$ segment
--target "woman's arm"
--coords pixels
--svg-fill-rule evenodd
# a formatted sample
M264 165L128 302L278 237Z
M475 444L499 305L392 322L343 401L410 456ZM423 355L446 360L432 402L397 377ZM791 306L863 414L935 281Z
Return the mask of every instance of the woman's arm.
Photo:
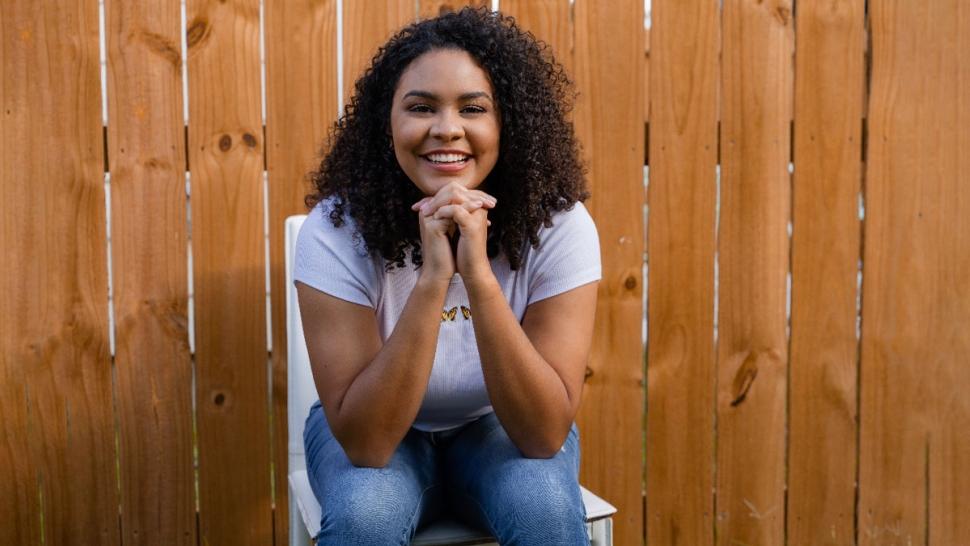
M579 405L592 336L598 282L587 284L530 305L520 326L494 276L492 280L476 280L466 285L474 315L474 328L486 385L497 416L512 440L526 457L543 458L554 456L564 442Z
M452 219L461 231L455 265L463 279L473 313L473 324L485 382L495 413L512 440L525 456L540 458L553 456L564 442L578 408L592 337L598 282L590 283L529 305L521 326L512 311L491 269L485 249L487 230L487 210L480 209L469 212L459 205L445 204L435 210L434 217Z
M448 281L421 278L415 287L391 336L382 345L373 309L336 298L301 283L297 285L300 308L315 384L332 431L355 466L384 467L414 421L423 399L433 365L442 308L448 286Z

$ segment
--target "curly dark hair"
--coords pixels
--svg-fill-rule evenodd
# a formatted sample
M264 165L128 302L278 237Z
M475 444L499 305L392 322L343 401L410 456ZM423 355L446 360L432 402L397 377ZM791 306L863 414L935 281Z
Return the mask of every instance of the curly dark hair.
M304 200L310 209L326 198L333 198L329 218L339 228L348 213L370 253L379 253L389 267L403 267L409 248L414 267L422 265L418 222L410 206L424 196L398 165L390 135L390 119L393 96L402 73L418 57L434 49L466 50L480 65L491 80L501 120L498 161L481 186L497 198L501 206L489 211L490 227L487 246L489 258L503 251L513 270L518 268L527 243L537 248L539 227L550 226L553 212L569 209L589 197L579 148L571 122L566 117L575 98L572 83L561 65L554 59L548 45L518 27L513 18L482 8L466 8L404 27L380 49L356 84L353 98L331 130L326 153L318 168L309 175L315 189Z

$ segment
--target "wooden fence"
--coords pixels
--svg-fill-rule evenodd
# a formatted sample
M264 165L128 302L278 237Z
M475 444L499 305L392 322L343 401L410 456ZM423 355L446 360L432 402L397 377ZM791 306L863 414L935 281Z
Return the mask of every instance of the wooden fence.
M587 159L605 266L582 411L583 483L617 505L616 545L970 545L970 538L970 318L970 8L960 1L652 0L648 29L642 0L501 0L493 3L548 42L573 75L581 95L574 119ZM458 5L457 0L186 0L183 19L179 0L127 1L98 0L0 1L0 163L2 267L0 295L0 544L284 545L287 537L285 359L281 227L286 216L303 211L304 177L355 78L377 45L402 24ZM98 43L103 28L107 64L102 75Z

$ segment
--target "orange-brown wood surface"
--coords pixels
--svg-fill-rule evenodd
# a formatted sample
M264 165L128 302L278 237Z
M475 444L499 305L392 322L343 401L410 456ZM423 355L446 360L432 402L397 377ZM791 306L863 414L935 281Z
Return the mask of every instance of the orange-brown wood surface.
M274 531L276 545L288 544L289 521L288 504L287 365L284 241L283 227L286 216L305 213L304 197L310 188L305 176L314 167L316 156L337 113L336 0L320 2L295 2L288 0L274 0L265 4L267 121L266 126L266 152L269 186L269 219L272 325L274 485L275 494Z
M7 544L119 544L107 294L106 241L97 2L40 2L13 0L0 3L0 57L3 71L0 86L0 165L2 265L0 269L0 431L0 542Z
M112 275L115 324L115 394L120 428L121 536L123 544L170 545L196 545L196 535L191 396L192 373L188 334L187 238L180 9L178 0L150 3L108 0L105 5L108 64L108 153L111 182Z
M491 6L490 0L416 0L418 8L418 15L420 19L425 19L432 18L450 11L456 11L467 5L478 6ZM397 0L387 0L391 2Z
M725 0L722 17L720 226L718 235L719 283L716 485L716 545L725 546L740 544L783 544L785 505L785 443L788 346L786 336L786 279L789 263L788 223L790 196L789 172L793 37L792 6L788 0Z
M577 422L582 433L583 463L581 482L616 505L620 512L614 518L616 544L640 544L643 540L642 485L643 407L642 284L644 195L642 161L644 152L641 86L629 83L642 81L643 2L630 0L609 3L579 0L573 6L575 18L575 78L582 93L574 115L589 167L589 179L593 197L587 204L598 227L604 276L600 285L590 369Z
M970 377L970 188L967 183L970 161L970 14L965 4L954 0L929 3L871 3L872 58L866 195L863 294L859 530L860 545L947 545L970 543L970 521L966 517L970 499L970 406L966 392Z
M343 100L345 104L349 103L354 91L354 84L368 66L372 58L387 39L403 26L415 20L417 14L415 0L388 0L383 4L359 0L355 1L351 0L343 4Z
M560 0L503 0L500 5L500 11L504 14L512 16L523 29L531 32L539 39L548 44L555 59L564 66L570 76L573 76L574 59L573 40L573 28L569 2Z
M688 4L674 0L660 0L653 2L651 115L648 250L649 259L646 478L646 528L649 545L713 545L714 499L714 415L715 359L713 331L714 321L714 269L717 136L716 113L720 14L717 0Z
M263 193L263 151L259 51L259 3L255 0L188 0L187 13L189 108L189 150L191 173L191 230L193 263L199 468L200 538L203 544L264 545L272 541L269 415L267 367Z
M788 544L793 546L854 545L854 524L857 451L857 418L858 342L856 335L858 261L861 257L858 198L861 187L861 126L864 85L864 3L860 0L847 0L826 4L810 2L799 4L795 82L793 206L789 446L788 451Z

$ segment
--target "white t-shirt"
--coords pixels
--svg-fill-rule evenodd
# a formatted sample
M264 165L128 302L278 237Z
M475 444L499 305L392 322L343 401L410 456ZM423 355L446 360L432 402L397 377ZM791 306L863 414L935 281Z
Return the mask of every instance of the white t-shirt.
M390 337L419 275L408 259L404 268L396 267L386 270L382 257L368 254L350 218L339 228L334 227L328 216L332 200L324 200L311 210L299 233L294 264L294 280L338 298L374 309L382 341ZM601 279L600 249L596 228L583 203L577 203L571 210L558 212L552 217L553 227L539 229L540 246L536 249L527 244L518 270L512 271L503 253L491 260L492 269L515 316L521 322L529 304ZM413 427L426 431L438 431L460 426L492 411L484 380L473 328L474 314L461 278L457 273L448 288L443 311L433 368L422 404ZM307 332L306 336L327 334Z

